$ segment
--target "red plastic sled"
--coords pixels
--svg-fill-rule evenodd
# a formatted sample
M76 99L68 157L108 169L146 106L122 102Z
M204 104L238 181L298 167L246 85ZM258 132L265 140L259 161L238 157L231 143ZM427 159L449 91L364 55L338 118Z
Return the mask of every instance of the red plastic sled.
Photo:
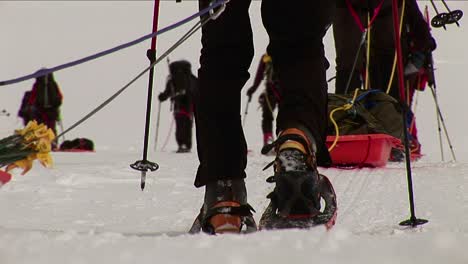
M68 152L75 153L92 152L96 152L93 150L77 149L56 149L58 150L53 150L53 152Z
M339 136L337 143L330 153L333 162L333 166L356 167L381 167L386 165L393 147L401 146L400 140L392 136L385 134L362 134L360 135L345 135ZM326 140L327 148L331 146L337 136L327 136L327 142Z
M7 172L0 170L0 186L5 184L10 181L12 177L11 174L7 173Z

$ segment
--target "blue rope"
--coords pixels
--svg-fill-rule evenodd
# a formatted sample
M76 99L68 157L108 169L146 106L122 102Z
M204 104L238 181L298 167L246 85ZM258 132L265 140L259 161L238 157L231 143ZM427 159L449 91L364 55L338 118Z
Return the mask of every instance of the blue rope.
M35 73L4 81L0 81L0 86L5 86L35 78L46 75L50 73L81 64L107 55L115 52L132 46L167 32L184 24L198 17L206 14L212 10L226 3L229 0L216 0L216 2L204 9L180 21L166 27L160 30L144 36L132 41L104 51L67 63L50 68L46 69L41 69Z
M355 102L362 100L365 97L371 93L378 93L383 91L376 89L372 89L374 90L369 90L363 93L356 98Z

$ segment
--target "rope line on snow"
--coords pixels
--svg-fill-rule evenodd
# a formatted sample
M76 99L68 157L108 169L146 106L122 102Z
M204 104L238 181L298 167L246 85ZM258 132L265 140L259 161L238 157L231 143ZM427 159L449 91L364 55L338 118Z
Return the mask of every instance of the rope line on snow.
M95 114L107 105L112 101L131 85L136 81L157 64L167 57L167 56L189 38L197 31L213 18L213 16L218 13L214 13L214 15L211 14L207 17L203 19L198 22L183 36L164 53L157 59L135 77L128 83L120 89L110 97L93 110L71 126L57 136L56 139L60 138L65 134L72 130Z
M214 15L220 15L216 12L213 12L213 10L225 4L228 0L216 0L210 6L190 16L164 28L160 30L156 31L134 40L106 50L87 56L83 58L56 66L51 68L41 69L34 73L22 76L12 79L8 80L0 81L0 86L4 86L13 84L21 82L42 76L61 70L81 64L110 54L135 45L152 38L167 32L176 28L191 21L196 18L210 13L210 18L216 17Z

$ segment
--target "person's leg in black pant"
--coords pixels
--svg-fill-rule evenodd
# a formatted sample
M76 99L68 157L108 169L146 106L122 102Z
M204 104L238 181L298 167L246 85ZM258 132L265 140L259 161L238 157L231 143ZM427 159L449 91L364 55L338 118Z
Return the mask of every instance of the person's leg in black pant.
M273 139L273 120L274 122L273 112L275 105L273 99L272 101L272 96L271 96L267 93L263 93L259 98L259 102L261 106L262 114L262 121L261 123L263 135L263 141L264 145L271 143Z
M314 1L304 0L281 4L273 0L262 0L262 16L264 24L270 38L270 43L267 50L272 57L275 72L278 76L282 93L277 120L277 128L278 138L274 143L262 149L262 154L275 148L276 156L274 169L275 187L272 193L268 196L271 200L260 221L260 225L267 228L271 225L277 227L273 222L279 221L287 227L291 227L291 219L302 218L308 220L320 218L322 223L332 225L336 216L336 200L333 188L329 180L317 171L317 160L323 164L328 164L330 160L329 154L325 145L327 122L327 93L326 70L329 66L324 53L323 38L332 21L335 2L327 0L318 0ZM320 202L321 197L325 200L325 208L322 213Z
M228 3L226 9L221 16L205 25L202 30L202 46L200 61L201 67L198 72L199 84L199 101L196 105L195 113L197 134L197 145L200 162L195 183L197 187L204 186L207 182L225 179L240 179L245 178L246 157L247 149L241 123L240 108L241 89L249 78L248 70L253 57L253 45L252 34L248 9L250 5L250 0L237 0ZM210 1L206 0L200 0L201 8L206 7Z
M351 74L351 80L347 92L349 93L362 86L361 75L364 67L365 59L365 45L362 46L360 52L358 53L359 48L362 37L362 33L354 18L351 16L350 12L344 3L343 3L337 7L333 22L333 34L335 43L336 57L336 68L335 91L336 94L344 94L345 92L348 81ZM353 71L353 64L357 56L357 63Z
M265 27L270 37L270 44L267 51L272 57L275 70L279 77L283 96L279 104L279 110L277 120L277 133L289 128L301 126L308 130L319 149L318 156L322 155L324 161L330 159L325 147L327 120L327 94L326 69L330 66L324 55L323 38L331 22L335 4L331 1L299 1L294 4L279 4L273 0L264 0L262 4L262 14Z
M202 30L202 47L200 61L201 66L198 72L199 84L199 97L195 105L195 114L197 137L197 148L200 163L195 180L195 187L205 186L205 197L203 209L198 218L205 231L214 233L239 231L241 218L237 216L231 217L227 214L218 214L212 215L215 209L223 207L229 208L247 206L247 200L244 180L247 160L247 147L241 123L241 90L250 76L248 72L254 54L252 32L249 15L250 0L236 0L228 3L224 12L216 20L212 20L205 25ZM206 0L199 0L200 8L206 8L211 1Z
M176 140L178 144L179 147L178 152L189 152L191 148L192 126L192 121L190 117L184 114L180 114L175 116L176 128Z

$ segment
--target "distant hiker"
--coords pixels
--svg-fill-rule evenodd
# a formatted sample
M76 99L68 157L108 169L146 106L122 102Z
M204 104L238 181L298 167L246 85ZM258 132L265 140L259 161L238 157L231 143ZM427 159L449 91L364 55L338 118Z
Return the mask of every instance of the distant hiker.
M24 126L26 126L29 121L33 120L35 107L34 106L29 104L29 99L31 95L32 92L30 91L26 91L23 96L19 111L18 112L18 117L20 117L23 121Z
M193 108L194 95L197 89L197 78L192 74L191 65L188 61L182 60L170 63L169 68L170 71L164 92L160 93L158 98L161 102L171 98L171 109L173 112L176 124L176 139L178 146L178 153L190 152L192 145Z
M346 89L349 94L357 88L379 89L385 91L389 90L389 94L396 99L400 98L399 94L398 79L396 69L391 80L395 52L391 0L372 0L368 1L354 0L339 0L333 24L333 29L336 51L336 94L344 94ZM399 13L404 9L401 37L403 60L405 67L405 84L409 93L407 97L408 105L411 106L413 94L416 89L423 90L427 79L427 74L424 68L428 52L432 52L437 46L429 31L429 27L420 11L416 0L400 0ZM411 122L408 126L412 136L412 151L420 154L420 145L418 141L414 119L410 117ZM368 24L370 20L372 25L369 31L370 41L361 47L361 52L357 54L363 34L363 30ZM366 54L369 50L370 55L368 69L370 69L366 77ZM353 71L353 65L357 56L356 66ZM367 77L368 87L365 87ZM346 87L350 77L350 84Z
M56 123L60 117L60 107L62 104L63 97L59 87L52 73L48 74L37 78L32 88L30 96L28 101L29 107L33 108L32 114L32 119L36 120L38 123L42 123L53 130L53 131L57 136Z
M273 114L275 109L281 98L280 93L280 88L279 84L278 79L273 70L273 65L271 57L266 52L262 57L259 63L255 77L253 85L247 90L247 95L250 100L262 81L265 80L265 89L259 97L259 102L261 106L262 112L262 122L263 142L264 146L272 143L274 139L273 134L273 122L274 118Z
M260 221L260 228L271 228L306 227L312 224L324 224L328 227L333 226L336 216L336 198L331 182L323 175L318 173L317 164L325 165L330 164L330 156L325 145L327 124L327 92L326 69L329 65L325 57L323 38L332 21L335 2L327 0L306 0L289 2L283 1L264 0L261 7L263 24L269 36L268 54L272 57L272 62L283 92L279 108L276 126L277 139L263 148L261 153L266 153L274 149L277 156L270 165L275 175L268 180L276 186L268 196L271 200ZM249 12L250 0L242 1L228 1L224 10L215 20L211 20L202 27L199 79L199 94L195 108L198 156L200 162L194 183L196 187L205 187L205 196L200 212L191 228L190 233L202 231L212 234L227 233L239 233L244 226L249 231L257 230L251 207L248 203L246 186L247 146L241 122L241 90L249 78L249 69L254 53L254 45ZM212 0L199 0L200 10L210 7ZM321 198L325 205L321 210ZM208 19L208 13L201 18Z

